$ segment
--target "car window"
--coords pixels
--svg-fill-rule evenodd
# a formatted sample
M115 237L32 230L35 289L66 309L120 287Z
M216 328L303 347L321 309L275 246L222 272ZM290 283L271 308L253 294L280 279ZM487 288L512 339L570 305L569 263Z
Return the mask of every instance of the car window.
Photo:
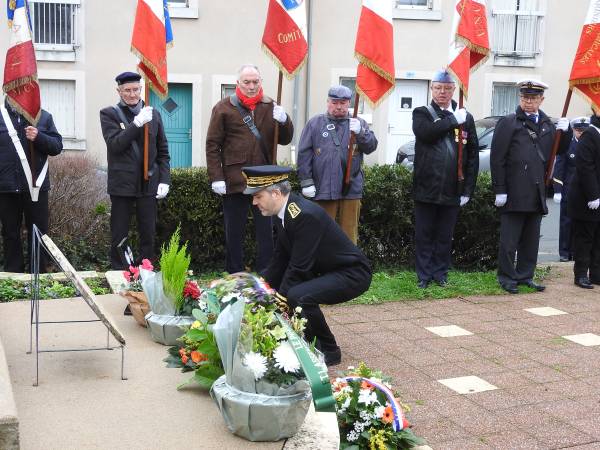
M479 136L479 145L488 148L491 146L491 142L493 137L493 130L488 130L489 132L482 134L484 135Z

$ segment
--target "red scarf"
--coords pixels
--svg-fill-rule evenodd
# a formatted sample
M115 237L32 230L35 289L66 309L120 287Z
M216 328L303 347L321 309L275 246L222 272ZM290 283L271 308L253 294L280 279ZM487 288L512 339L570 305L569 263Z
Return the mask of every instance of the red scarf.
M256 96L252 97L248 97L244 95L238 86L236 86L236 94L238 98L245 107L251 111L255 109L257 104L262 100L263 96L263 91L262 86Z

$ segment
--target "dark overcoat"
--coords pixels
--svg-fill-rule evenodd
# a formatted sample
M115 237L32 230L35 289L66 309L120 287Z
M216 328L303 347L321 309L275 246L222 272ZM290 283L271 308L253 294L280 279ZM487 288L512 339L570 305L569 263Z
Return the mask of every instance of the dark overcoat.
M572 219L584 221L600 221L600 208L593 210L588 208L587 203L596 199L600 198L600 133L597 128L590 126L582 135L579 142L575 159L576 170L575 175L568 194L568 214Z

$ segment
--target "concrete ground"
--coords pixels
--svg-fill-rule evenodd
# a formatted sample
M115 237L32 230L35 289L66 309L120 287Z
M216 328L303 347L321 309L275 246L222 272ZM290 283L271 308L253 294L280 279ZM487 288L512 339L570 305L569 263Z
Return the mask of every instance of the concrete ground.
M363 361L373 368L379 368L391 377L404 402L413 409L407 415L417 435L426 438L432 449L459 450L494 449L550 449L565 448L583 450L600 449L600 285L593 290L584 290L573 285L572 263L556 264L553 272L558 278L548 282L546 292L531 294L397 302L374 305L342 305L326 308L326 314L343 352L342 368Z
M137 325L132 318L121 315L126 301L117 295L99 296L99 301L112 316L126 338L125 373L129 379L123 382L120 378L121 350L62 353L46 353L40 355L40 383L38 387L32 387L35 377L35 356L25 354L29 344L29 302L0 303L0 338L4 346L20 421L21 450L84 450L91 449L114 450L219 449L282 449L283 441L275 443L251 443L230 434L208 393L197 388L176 391L176 386L190 376L175 369L166 369L162 360L166 355L166 347L152 342L146 329ZM98 323L84 324L53 324L41 325L41 341L45 349L106 345L106 329ZM40 304L41 320L77 320L94 319L93 313L81 299L44 301Z

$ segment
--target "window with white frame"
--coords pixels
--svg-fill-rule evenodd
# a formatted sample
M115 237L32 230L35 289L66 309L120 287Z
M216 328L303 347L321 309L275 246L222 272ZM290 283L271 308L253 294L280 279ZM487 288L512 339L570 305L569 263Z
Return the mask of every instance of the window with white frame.
M519 91L518 86L514 83L493 83L492 96L492 107L491 116L503 116L514 112L519 103Z
M393 2L393 19L399 19L426 20L441 20L441 0L388 0Z
M39 81L42 107L50 113L59 132L64 139L75 139L76 135L75 126L75 94L76 82L72 80L43 79Z
M35 49L43 51L73 52L79 45L78 26L78 16L80 5L80 0L30 0L29 5L29 9Z
M544 13L544 7L543 0L494 0L491 15L492 35L491 40L496 61L508 58L512 60L519 59L535 59L541 52L541 48Z
M199 13L198 0L169 0L168 2L169 14L171 18L199 18Z
M236 84L221 84L221 99L223 99L232 95L235 94L236 88Z

